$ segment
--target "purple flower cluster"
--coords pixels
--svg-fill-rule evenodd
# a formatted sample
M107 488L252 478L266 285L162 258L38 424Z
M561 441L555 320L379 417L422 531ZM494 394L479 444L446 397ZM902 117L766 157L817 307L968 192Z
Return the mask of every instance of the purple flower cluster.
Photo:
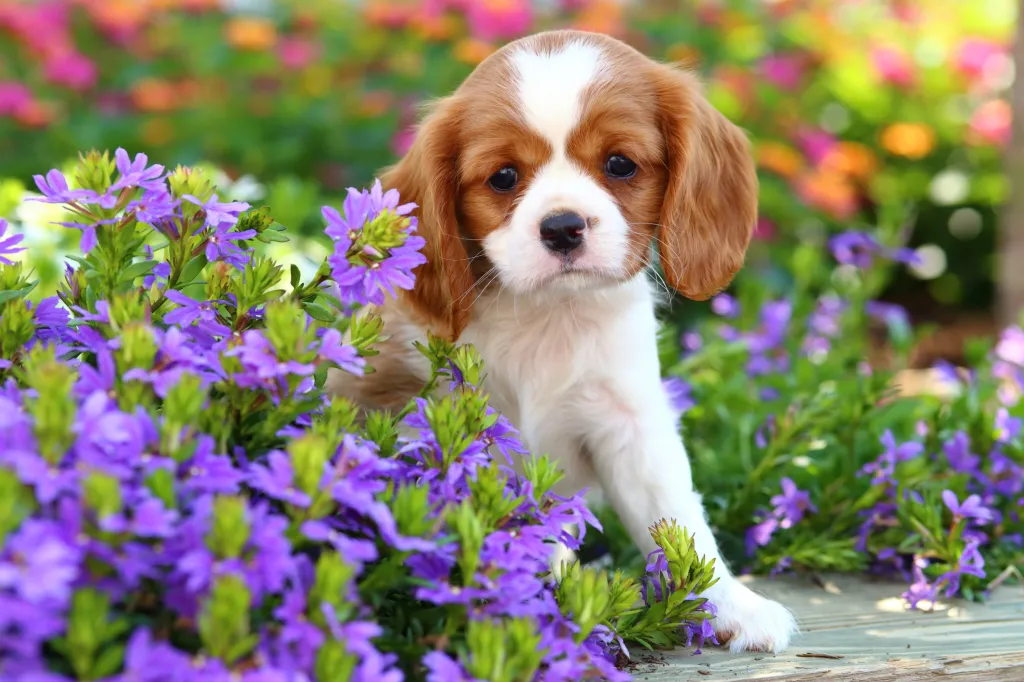
M514 428L491 409L455 360L448 360L449 395L418 400L398 415L356 417L354 405L323 392L324 372L363 373L367 362L335 326L303 308L328 278L280 294L278 269L240 244L260 237L269 224L241 203L225 203L186 168L172 173L118 149L113 165L102 155L83 156L78 174L94 186L74 190L58 170L36 178L45 201L65 204L82 218L83 248L99 254L78 260L57 296L34 304L16 299L0 309L0 327L22 334L0 348L0 678L16 680L315 680L330 670L356 682L397 682L422 665L432 680L470 680L502 653L492 644L466 650L446 646L450 633L506 627L509 642L530 641L519 653L536 680L629 679L614 663L626 644L607 619L583 633L575 618L590 612L560 603L546 575L555 539L577 549L588 525L599 527L580 494L566 498L549 492L559 473L545 457L520 476L509 466L511 454L526 454ZM344 298L336 313L409 287L422 244L407 206L377 184L368 192L350 191L343 216L327 208L328 232L339 247L330 260ZM158 253L134 239L147 226L168 242ZM443 608L451 623L409 622ZM710 631L705 618L690 635L702 643ZM128 244L138 246L132 260L112 257ZM198 271L190 263L202 255L210 262ZM18 239L0 242L9 254Z
M848 231L835 236L828 243L833 256L839 263L863 269L872 268L877 258L910 265L919 263L920 258L913 249L905 248L889 248L882 246L876 238L869 233L861 231Z

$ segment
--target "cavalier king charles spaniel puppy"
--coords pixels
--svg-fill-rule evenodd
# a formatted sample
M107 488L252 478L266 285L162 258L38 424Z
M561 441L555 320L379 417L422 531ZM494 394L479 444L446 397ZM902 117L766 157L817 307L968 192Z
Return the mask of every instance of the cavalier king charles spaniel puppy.
M559 491L570 495L585 487L601 491L644 554L656 549L647 528L662 518L675 519L694 536L698 552L715 560L716 583L705 595L718 609L713 624L720 641L733 649L777 652L787 647L797 625L788 609L751 591L731 574L721 557L696 490L674 410L662 385L656 343L656 290L645 275L657 246L666 283L688 299L704 300L726 287L742 265L757 215L758 180L745 134L709 104L693 74L649 59L623 43L601 34L556 30L511 42L482 62L454 93L433 103L405 157L382 174L383 187L397 189L405 202L416 202L427 262L417 269L415 287L379 310L389 337L369 376L332 380L331 389L373 409L399 408L425 385L431 369L412 344L430 332L476 346L484 361L491 403L517 427L530 451L556 456L566 474Z

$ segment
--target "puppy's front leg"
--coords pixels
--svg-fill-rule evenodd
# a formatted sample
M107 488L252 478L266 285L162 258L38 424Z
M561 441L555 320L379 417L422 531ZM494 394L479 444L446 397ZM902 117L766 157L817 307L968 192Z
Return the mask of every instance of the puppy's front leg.
M693 536L698 553L715 560L715 574L719 581L704 595L717 607L717 618L712 622L721 643L728 641L733 652L747 650L778 652L787 647L796 629L795 619L786 608L753 592L734 577L722 559L707 521L700 496L693 488L690 465L677 426L677 421L657 375L645 377L624 373L597 382L579 395L583 409L590 421L585 442L596 474L607 497L636 543L645 554L657 548L647 529L662 518L675 520Z

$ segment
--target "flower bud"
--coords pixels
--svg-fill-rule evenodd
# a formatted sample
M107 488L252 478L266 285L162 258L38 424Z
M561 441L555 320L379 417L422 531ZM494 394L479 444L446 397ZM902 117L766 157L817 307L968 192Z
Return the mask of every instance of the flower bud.
M310 591L308 616L312 622L324 628L328 627L321 605L326 603L336 611L339 620L343 620L349 610L354 609L354 604L350 603L348 596L352 588L352 583L357 571L336 552L324 551L317 562L313 587Z
M198 630L205 650L211 655L230 665L250 652L258 640L258 636L250 633L250 622L251 594L243 579L235 575L227 574L217 578L209 595L205 601L198 618Z
M292 468L294 473L294 484L299 490L312 498L316 497L325 474L327 462L330 458L331 451L325 438L314 433L308 433L290 442L287 449L291 459Z
M454 529L460 540L460 548L458 563L462 571L463 585L468 586L474 582L476 570L480 562L480 552L482 548L485 535L484 527L470 501L466 498L456 508L448 513L447 521Z
M34 498L30 489L21 483L14 472L6 468L0 467L0 545L2 547L8 535L20 526L23 520L34 510Z
M184 461L186 454L182 452L181 441L184 431L196 424L203 412L207 397L207 391L202 388L202 380L194 374L183 374L177 383L168 390L163 406L164 419L161 428L161 450L180 462Z
M110 596L92 588L84 588L75 591L72 600L66 635L61 643L66 652L77 679L99 679L111 675L120 668L123 657L123 647L107 646L124 630L125 622L115 623L109 621Z
M83 482L83 496L86 507L94 512L99 520L115 515L122 510L123 502L120 482L115 477L99 472L89 472Z
M557 484L564 476L556 461L552 461L547 454L539 456L535 455L525 459L523 464L525 477L532 484L535 500L539 502L541 498Z
M79 159L74 174L75 180L79 188L91 190L102 195L109 189L112 183L112 177L116 167L114 160L107 150L102 153L94 149L85 154L79 154Z
M190 195L205 203L210 200L214 192L212 177L203 169L178 166L168 175L168 184L172 193L177 200L185 195ZM183 205L183 210L195 212L198 208L186 201Z
M75 381L74 371L57 360L53 347L36 346L28 354L23 363L25 384L36 391L36 397L26 397L26 410L32 416L34 429L40 453L49 464L54 465L59 463L74 440L72 428L75 422L77 407L72 391Z
M399 431L389 412L375 411L365 413L365 421L363 429L367 439L377 444L380 457L392 457L399 435Z
M471 499L485 529L492 530L499 527L499 523L508 516L525 501L525 497L512 497L507 492L507 478L500 470L495 463L485 468L478 468L475 480L469 480L468 484L471 492Z
M390 507L399 533L406 537L427 537L433 528L435 521L430 518L429 486L425 485L407 484L399 488Z
M0 358L7 359L13 359L16 353L33 338L35 331L32 312L21 299L11 299L2 306L0 316Z
M344 643L336 641L329 641L322 645L317 654L314 679L320 682L350 682L358 661L357 657L347 650Z
M246 503L242 497L221 495L215 499L213 507L213 517L212 528L205 538L207 546L220 559L236 558L240 556L248 540L251 530Z

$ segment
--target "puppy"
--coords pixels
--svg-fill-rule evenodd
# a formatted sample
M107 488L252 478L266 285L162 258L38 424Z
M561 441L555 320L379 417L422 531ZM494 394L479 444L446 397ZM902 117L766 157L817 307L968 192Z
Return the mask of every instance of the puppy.
M780 651L788 645L796 624L788 609L753 592L733 577L721 558L696 490L675 415L661 384L656 344L655 291L645 275L657 244L666 283L687 298L703 300L725 287L742 265L757 214L757 180L746 137L707 102L692 74L651 60L617 40L597 34L559 30L538 34L509 44L486 59L452 95L436 102L421 124L409 154L382 175L385 188L397 188L404 202L416 202L428 262L417 269L415 288L379 310L390 338L373 362L376 372L360 379L332 379L330 388L372 408L400 408L428 380L429 366L412 345L428 331L474 345L484 358L492 404L516 425L530 451L556 456L566 473L561 492L571 494L585 487L601 489L644 554L656 549L647 528L661 518L674 518L694 535L698 552L716 560L717 583L706 595L717 607L716 632L734 650Z

